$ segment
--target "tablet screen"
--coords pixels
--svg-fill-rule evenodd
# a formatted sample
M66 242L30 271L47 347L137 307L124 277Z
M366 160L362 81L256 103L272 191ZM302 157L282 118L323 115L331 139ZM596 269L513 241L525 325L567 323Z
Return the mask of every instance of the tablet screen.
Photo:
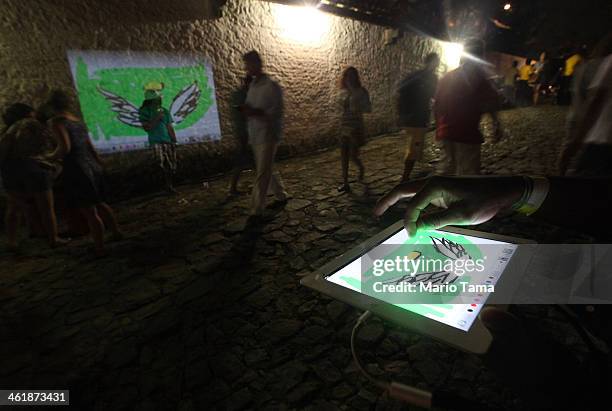
M409 239L406 231L402 228L385 240L326 277L328 281L386 302L447 325L467 332L470 328L503 272L517 249L517 245L478 237L435 230L420 230L417 236ZM411 296L404 283L397 281L397 273L392 283L400 293L372 292L372 289L380 291L380 283L366 291L364 283L378 281L376 274L368 276L377 265L375 260L380 258L395 261L397 253L410 263L419 261L421 265L413 265L412 275L403 275L407 282L426 289L434 285L443 286L454 283L456 287L455 292L445 293L443 303L409 303ZM460 259L464 263L467 258L481 265L467 275L458 274L456 268ZM427 257L432 262L441 264L433 268L425 264ZM397 285L403 285L404 292Z

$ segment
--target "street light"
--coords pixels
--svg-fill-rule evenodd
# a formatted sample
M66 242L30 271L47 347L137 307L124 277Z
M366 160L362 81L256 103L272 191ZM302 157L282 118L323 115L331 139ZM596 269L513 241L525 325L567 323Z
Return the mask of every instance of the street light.
M272 10L278 27L284 37L298 43L313 45L320 44L327 36L331 24L329 16L311 5L299 6L293 6L278 4L272 4Z
M504 10L506 11L510 11L512 7L513 6L509 3L506 3L503 7Z

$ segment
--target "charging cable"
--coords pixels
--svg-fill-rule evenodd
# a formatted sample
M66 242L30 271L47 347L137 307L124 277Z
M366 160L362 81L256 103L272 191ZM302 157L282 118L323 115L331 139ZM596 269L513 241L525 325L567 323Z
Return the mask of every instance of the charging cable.
M357 367L364 376L373 384L386 392L391 398L426 409L430 409L434 407L439 407L451 409L477 411L480 410L486 410L491 411L491 408L446 391L441 391L431 392L397 382L377 378L367 371L363 366L357 354L356 347L356 339L359 329L371 316L371 311L365 311L358 319L353 328L350 341L352 356Z

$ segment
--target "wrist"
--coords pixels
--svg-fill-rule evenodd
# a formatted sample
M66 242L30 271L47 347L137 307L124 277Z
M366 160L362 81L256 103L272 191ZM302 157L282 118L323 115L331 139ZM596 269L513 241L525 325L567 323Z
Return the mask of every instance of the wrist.
M512 210L528 216L536 212L547 197L549 189L549 182L547 178L538 176L523 176L523 190L519 199L512 204Z

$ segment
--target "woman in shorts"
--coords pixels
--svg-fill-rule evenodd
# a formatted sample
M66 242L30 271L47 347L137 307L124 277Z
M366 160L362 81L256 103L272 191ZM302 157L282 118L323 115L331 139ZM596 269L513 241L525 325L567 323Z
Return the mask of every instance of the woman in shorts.
M341 149L342 185L338 186L338 191L343 192L350 192L350 187L348 183L349 159L359 168L358 180L362 182L364 175L364 167L359 155L360 149L365 143L365 132L363 114L371 111L371 105L368 92L361 84L359 73L355 67L348 67L343 71L340 81L340 85L342 92L340 101L341 109L341 130L340 139Z

